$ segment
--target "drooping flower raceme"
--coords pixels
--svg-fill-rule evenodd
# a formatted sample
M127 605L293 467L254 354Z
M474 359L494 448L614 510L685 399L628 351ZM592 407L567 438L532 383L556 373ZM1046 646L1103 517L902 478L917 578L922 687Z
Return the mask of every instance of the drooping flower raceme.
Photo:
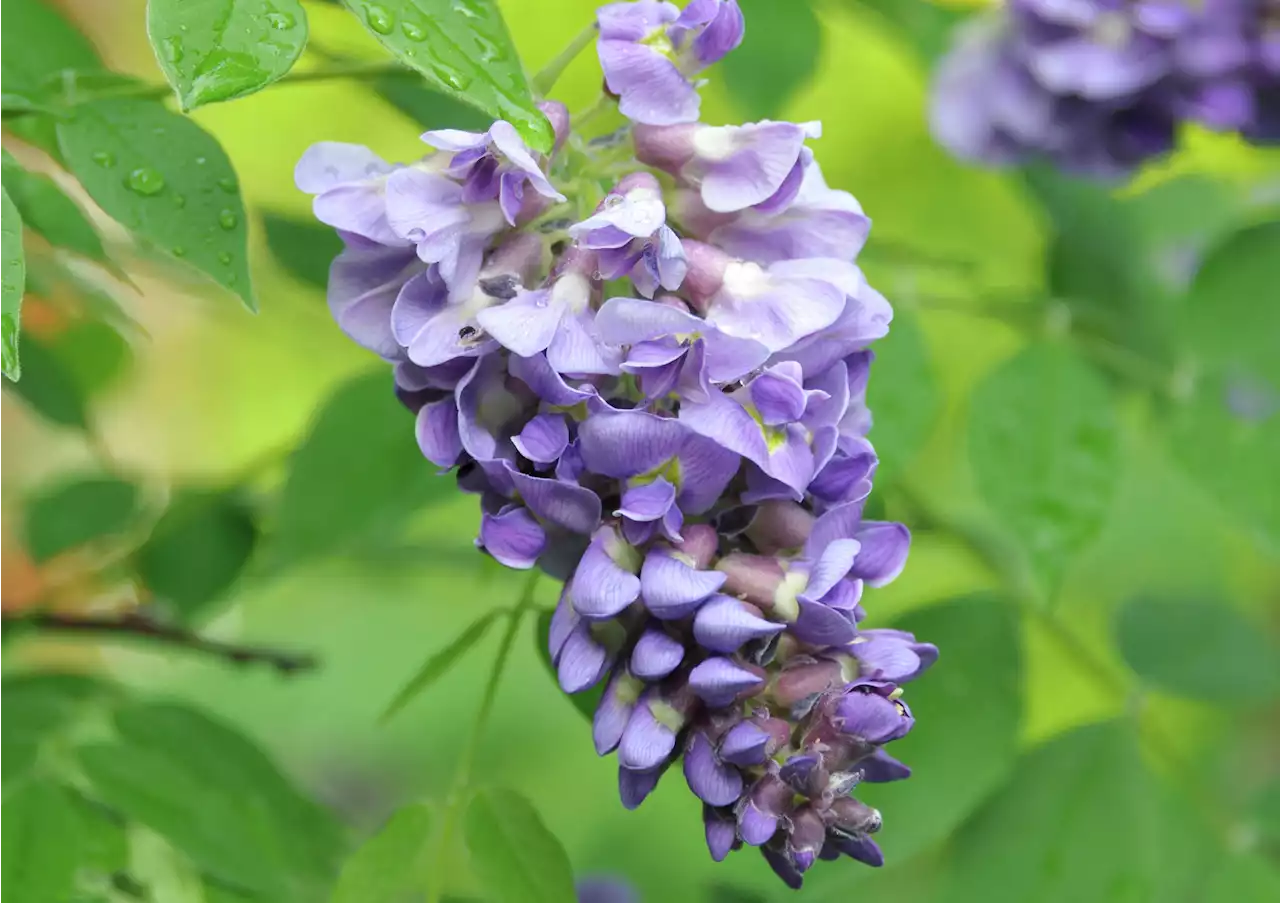
M427 462L456 470L459 488L480 497L479 547L510 568L541 568L565 582L546 640L564 692L605 685L591 731L599 755L616 754L622 803L637 807L675 764L703 806L706 841L714 859L753 845L792 887L818 858L850 857L878 866L880 815L852 795L860 781L897 781L910 772L884 749L914 727L900 687L930 667L938 650L902 631L864 627L863 593L895 579L908 557L907 528L862 517L877 465L865 399L874 342L888 332L893 311L854 263L870 225L853 196L827 186L807 142L821 134L817 124L699 125L693 74L737 45L744 25L734 0L695 0L681 11L669 3L642 0L607 5L599 11L599 52L611 94L634 123L604 142L569 133L564 107L545 103L561 153L535 155L505 121L483 134L435 130L423 159L393 167L363 148L326 144L309 150L297 168L298 186L316 196L316 216L338 229L347 247L333 263L328 296L337 323L356 341L394 364L396 393L416 415L416 438ZM634 156L620 165L618 150L629 140Z
M1172 149L1180 122L1195 122L1213 130L1237 132L1256 144L1280 141L1280 5L1271 0L1010 0L1002 11L959 28L953 48L937 69L931 105L931 123L936 138L957 156L988 164L1020 163L1039 156L1069 171L1105 177L1123 176L1148 159Z

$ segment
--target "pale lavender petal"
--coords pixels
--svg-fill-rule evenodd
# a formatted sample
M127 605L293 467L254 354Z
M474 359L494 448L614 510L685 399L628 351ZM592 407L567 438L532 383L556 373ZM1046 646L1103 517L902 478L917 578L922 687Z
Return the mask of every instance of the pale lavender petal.
M617 747L634 709L642 685L632 677L623 666L619 666L607 685L594 713L593 722L593 742L598 755L605 756Z
M755 766L763 763L767 757L767 748L772 735L751 721L742 721L730 729L721 739L719 747L719 757L726 762L745 767Z
M547 349L547 360L555 370L563 374L615 374L619 372L620 356L603 347L594 333L593 316L590 310L583 310L580 314L565 314Z
M656 0L636 0L636 2L614 2L600 7L597 11L597 25L602 39L638 42L649 37L662 26L677 21L680 16L680 10L673 3Z
M704 127L695 133L694 140L698 161L707 167L701 183L701 199L710 211L725 212L740 210L765 201L779 189L798 161L806 138L819 136L820 130L815 123L800 125L790 123L765 121L739 126Z
M628 769L643 771L659 767L669 758L674 749L677 734L674 729L656 718L651 706L664 704L654 697L649 700L642 699L633 712L627 724L618 748L618 758L621 765Z
M739 813L738 820L738 832L744 842L753 846L760 846L769 840L777 830L778 822L778 817L765 812L758 808L754 802L748 801Z
M696 333L707 328L704 320L690 313L669 305L635 298L615 297L605 302L596 316L596 325L602 339L611 344L635 344L646 340L667 336Z
M654 48L626 41L602 40L598 42L598 55L609 91L620 98L619 111L634 122L652 125L666 125L695 122L698 118L700 99L696 90L671 61Z
M578 443L585 465L593 472L607 477L626 478L648 472L666 463L680 451L688 432L679 421L636 410L599 414L588 418L580 426Z
M681 511L692 515L703 514L714 506L738 471L740 460L738 454L701 435L691 434L685 441L678 455L680 490L677 500Z
M898 523L866 521L862 523L854 534L861 545L852 569L854 575L866 581L868 585L875 587L886 585L898 576L905 565L910 545L910 533L904 525Z
M361 145L336 142L319 142L308 148L295 166L295 183L300 190L309 194L320 194L345 184L375 179L392 171L394 167L369 149Z
M488 140L487 134L454 129L440 129L427 131L420 136L420 140L436 149L455 152L470 150L483 149Z
M662 476L658 476L652 482L627 488L623 493L621 506L614 514L642 522L660 520L666 515L676 500L676 488Z
M799 598L818 601L849 573L860 553L860 543L855 539L841 538L828 543L822 550L817 561L812 564L807 585L801 593Z
M776 426L799 421L805 412L806 393L800 382L803 375L799 365L792 362L783 362L770 368L751 381L747 388L750 399L760 417L766 425Z
M566 588L562 592L550 621L548 635L548 650L552 658L553 662L557 662L561 651L571 632L582 620L574 608Z
M359 345L388 359L400 356L401 348L392 331L392 313L395 301L403 285L423 267L410 250L380 247L372 248L348 248L339 253L330 266L327 297L330 312L344 333Z
M517 569L527 569L533 567L547 547L547 534L525 507L511 506L495 515L485 513L482 517L478 544L503 565Z
M513 443L523 456L537 463L548 464L556 462L569 443L568 427L563 416L558 414L539 414L530 420L517 436L513 437Z
M590 385L575 387L568 384L563 377L554 370L547 361L544 355L537 354L529 356L520 356L514 355L509 358L508 365L511 375L525 383L541 399L551 405L559 407L572 407L598 396L594 387Z
M603 676L608 667L609 657L607 650L592 637L587 623L581 622L571 631L560 651L557 668L559 682L562 690L567 693L577 693L594 686Z
M817 602L801 601L799 605L799 614L791 629L795 636L805 642L817 646L845 646L856 637L856 630L852 621L839 611Z
M552 343L565 315L565 308L553 300L553 293L549 288L535 291L521 292L514 298L500 305L484 309L477 314L476 320L484 330L506 348L521 357L529 357L547 349Z

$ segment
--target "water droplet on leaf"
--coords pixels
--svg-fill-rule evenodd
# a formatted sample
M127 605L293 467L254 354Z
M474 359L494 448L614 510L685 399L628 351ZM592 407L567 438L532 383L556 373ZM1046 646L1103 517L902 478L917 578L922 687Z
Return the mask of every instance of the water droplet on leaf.
M467 89L471 83L471 78L441 64L434 64L431 68L433 73L443 82L456 90L462 91Z
M237 184L235 179L230 177L223 177L217 181L218 186L224 191L230 193L234 193L237 189Z
M203 165L207 163L207 158L202 156L195 158L194 162L197 165Z
M233 210L225 209L219 213L218 221L221 228L228 231L232 230L238 225L239 221L238 215Z
M296 20L291 14L283 12L273 12L266 13L266 18L270 26L276 30L286 30L294 27Z
M165 181L162 175L155 170L147 167L142 167L132 171L129 175L126 183L129 189L141 195L148 196L153 196L162 191L165 186Z
M223 251L218 254L218 260L225 265L230 265L233 259L232 255L228 252Z
M366 9L366 20L369 28L378 34L383 35L390 34L394 26L394 18L388 11L378 5L368 5Z
M468 18L484 18L484 12L474 0L456 0L454 7L454 11Z
M173 199L175 206L179 208L185 207L186 203L186 197L180 194L176 194Z
M91 158L94 163L104 168L108 168L114 165L116 161L115 155L107 151L97 151L92 153Z
M171 250L172 255L179 258L185 256L187 252L185 246L173 246Z
M404 22L401 26L401 31L407 39L414 41L421 41L425 39L426 33L424 29L414 23Z
M162 43L162 49L167 61L173 64L179 63L183 57L183 48L181 39L175 36L165 39Z

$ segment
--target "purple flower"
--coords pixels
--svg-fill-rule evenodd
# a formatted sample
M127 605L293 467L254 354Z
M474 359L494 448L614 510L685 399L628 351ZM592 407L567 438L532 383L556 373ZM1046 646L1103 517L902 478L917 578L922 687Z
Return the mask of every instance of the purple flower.
M688 77L721 58L741 42L744 22L736 0L694 0L682 13L674 4L655 0L612 3L598 9L597 22L599 30L598 55L609 91L619 97L619 111L635 122L659 125L697 121L700 103L696 88Z
M603 201L594 215L570 228L569 233L584 248L597 251L598 269L603 279L613 279L629 276L640 292L650 299L659 287L673 292L682 282L688 265L679 239L665 223L666 213L659 183L650 173L636 173L623 178Z
M357 145L334 142L320 142L310 147L300 159L295 169L295 182L300 190L315 195L313 209L317 219L338 229L380 244L393 246L408 244L389 226L384 198L388 177L397 167L387 163L367 148Z
M678 125L636 127L635 143L638 159L666 170L699 188L701 202L712 212L730 212L753 207L769 212L783 209L797 196L812 155L803 142L821 135L821 125L815 122L796 124L766 120L739 126Z
M429 131L422 135L422 140L436 149L453 153L444 173L462 184L461 201L470 205L497 200L502 214L509 225L515 226L525 198L525 186L529 184L540 196L556 201L565 201L564 196L554 188L513 126L499 119L483 134L450 129Z
M327 297L330 312L344 333L359 345L390 360L398 359L404 354L392 328L392 313L396 300L405 286L424 271L425 267L409 248L384 246L361 241L349 244L334 260L330 267Z

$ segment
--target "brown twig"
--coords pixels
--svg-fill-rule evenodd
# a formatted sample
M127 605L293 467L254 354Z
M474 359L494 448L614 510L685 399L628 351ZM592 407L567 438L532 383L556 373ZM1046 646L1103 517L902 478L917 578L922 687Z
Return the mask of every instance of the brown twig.
M304 653L293 653L269 648L236 644L209 639L180 627L160 623L144 615L133 613L106 616L61 614L41 612L27 615L6 615L3 620L6 628L29 628L51 632L101 635L113 640L148 640L207 655L236 664L266 664L286 676L317 667L318 662L314 656Z

